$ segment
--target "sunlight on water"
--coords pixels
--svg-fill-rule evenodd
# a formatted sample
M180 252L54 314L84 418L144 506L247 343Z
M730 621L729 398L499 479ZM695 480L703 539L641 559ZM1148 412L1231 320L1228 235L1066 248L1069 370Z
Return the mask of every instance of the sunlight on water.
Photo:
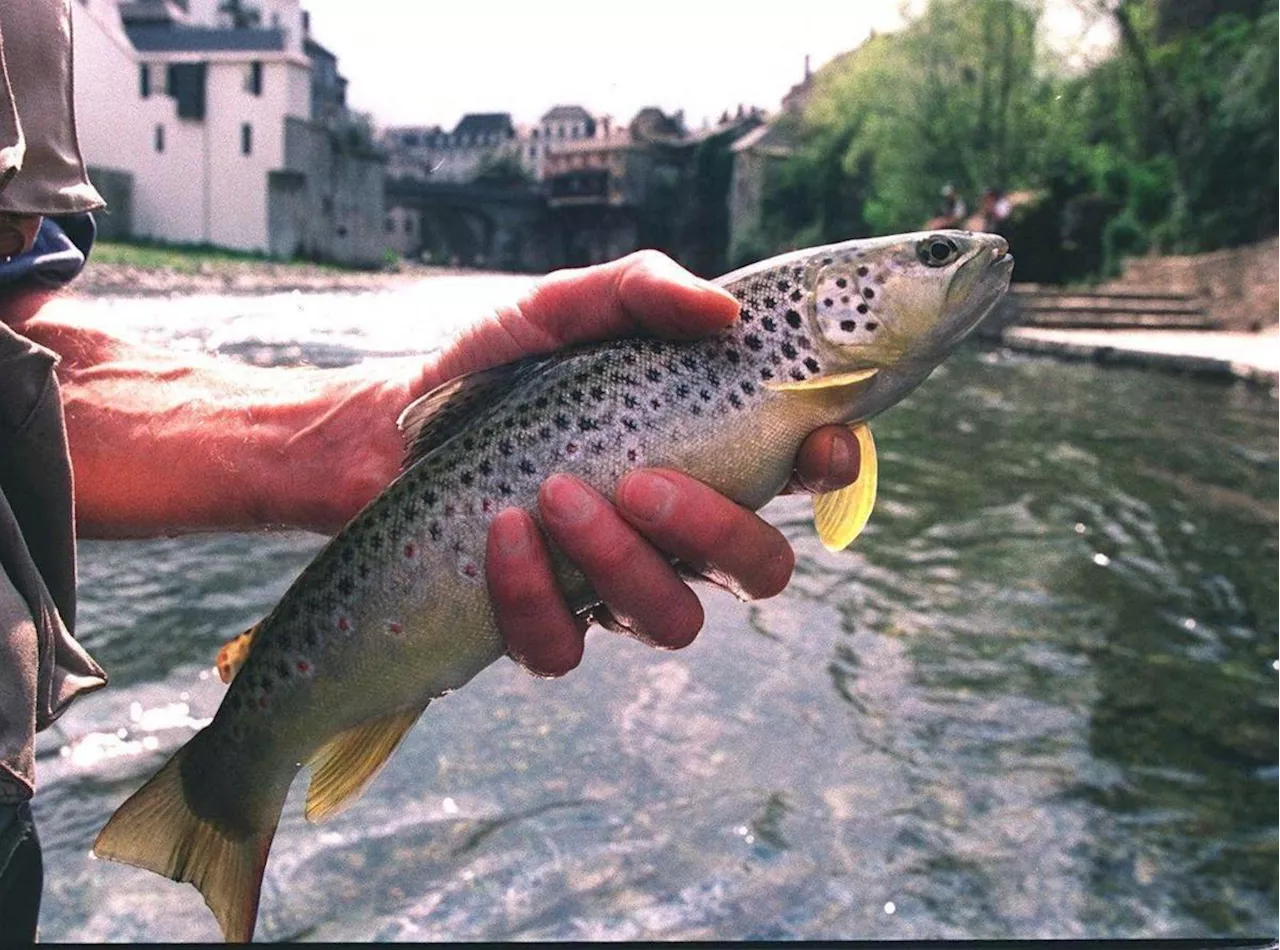
M797 549L796 577L781 597L751 604L708 593L706 630L688 650L667 654L594 630L581 668L558 681L538 681L503 662L433 705L359 803L319 828L303 820L304 781L290 792L264 882L260 939L355 940L880 939L1202 937L1276 932L1277 405L1270 393L1136 371L1060 364L970 348L874 426L881 453L881 499L866 532L849 551L828 553L813 534L809 501L782 497L765 510ZM40 738L36 808L48 866L44 940L216 940L220 934L195 890L85 855L109 813L215 712L225 688L209 669L222 642L262 617L323 542L312 534L268 533L82 545L80 637L111 675L112 686L81 701ZM258 362L337 362L430 348L477 313L515 291L515 283L474 281L394 293L196 301L112 301L103 313L142 336Z

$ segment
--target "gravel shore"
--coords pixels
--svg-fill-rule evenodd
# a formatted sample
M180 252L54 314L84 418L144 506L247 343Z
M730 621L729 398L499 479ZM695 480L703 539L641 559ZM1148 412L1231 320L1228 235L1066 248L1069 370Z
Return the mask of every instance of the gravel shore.
M155 268L96 261L92 259L68 289L75 295L90 297L111 296L163 296L207 294L254 295L295 291L309 292L378 290L445 275L482 275L482 271L404 263L394 270L376 271L345 270L308 264L280 264L264 261L247 261L207 263L190 270L164 267Z

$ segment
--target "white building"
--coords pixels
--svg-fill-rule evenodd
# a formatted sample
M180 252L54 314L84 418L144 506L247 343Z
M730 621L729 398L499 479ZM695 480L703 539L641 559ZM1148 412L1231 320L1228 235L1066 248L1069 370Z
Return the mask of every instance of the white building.
M335 159L315 139L331 137L345 116L344 89L333 56L308 37L308 19L298 0L259 0L254 6L209 0L80 0L73 4L76 107L81 144L88 166L131 175L131 229L134 236L172 243L194 243L287 256L298 254L358 262L376 262L382 249L381 167L366 148Z

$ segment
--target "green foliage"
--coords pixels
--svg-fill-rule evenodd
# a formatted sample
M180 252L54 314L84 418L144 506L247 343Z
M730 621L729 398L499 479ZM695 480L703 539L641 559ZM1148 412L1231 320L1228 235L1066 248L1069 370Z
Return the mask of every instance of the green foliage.
M517 155L508 151L487 153L480 161L473 179L473 183L499 187L517 188L530 186L532 179Z
M1040 4L1031 0L934 0L900 32L877 36L818 72L803 117L791 118L801 145L769 183L757 243L768 249L920 227L935 214L942 184L953 181L972 209L986 186L1034 193L1038 209L1021 209L1008 226L1017 236L1021 279L1079 279L1118 268L1123 256L1148 250L1192 252L1259 240L1277 230L1277 47L1277 0L1204 6L1193 16L1167 0L1076 0L1081 8L1111 20L1121 38L1109 54L1083 72L1071 72L1041 43Z

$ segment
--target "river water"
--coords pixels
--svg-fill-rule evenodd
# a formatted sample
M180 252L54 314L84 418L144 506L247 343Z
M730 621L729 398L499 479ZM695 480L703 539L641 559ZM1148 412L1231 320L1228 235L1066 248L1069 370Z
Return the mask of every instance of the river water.
M797 548L796 579L780 597L753 605L706 593L707 627L691 648L667 654L594 630L581 668L557 681L537 681L504 661L429 710L361 801L324 826L304 822L300 780L287 803L265 878L258 939L415 940L1069 938L1275 935L1277 924L1277 400L1255 389L1133 370L1019 357L972 345L875 425L881 456L880 502L867 531L849 551L827 553L814 537L807 499L778 499L765 510ZM88 856L93 837L115 808L213 713L224 689L210 669L220 643L263 616L323 541L312 534L268 533L82 544L80 638L111 674L111 687L78 703L39 740L37 812L47 860L44 940L218 940L219 931L195 889ZM92 315L155 343L263 362L337 362L431 349L444 335L523 284L523 278L444 278L379 294L84 301Z

